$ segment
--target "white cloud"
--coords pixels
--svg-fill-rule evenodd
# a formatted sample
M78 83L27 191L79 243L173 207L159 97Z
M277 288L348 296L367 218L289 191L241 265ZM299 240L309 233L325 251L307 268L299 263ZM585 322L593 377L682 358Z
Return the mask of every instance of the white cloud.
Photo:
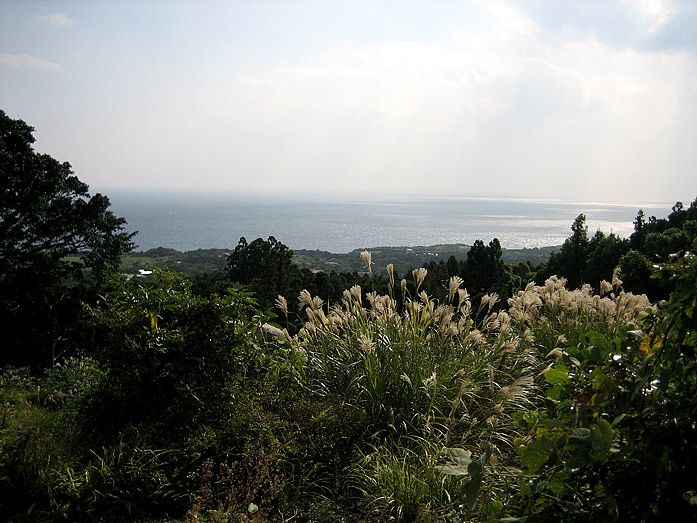
M127 186L150 183L175 188L197 186L204 189L259 188L343 191L360 190L594 198L621 195L626 198L667 197L697 190L692 173L697 157L697 58L684 51L644 51L616 45L589 31L565 32L537 24L509 4L484 3L495 22L478 27L471 24L429 40L331 40L311 55L282 54L285 60L273 63L259 61L248 69L232 60L200 74L174 74L157 82L150 75L126 75L119 91L96 89L85 93L83 128L90 128L89 136L65 136L66 157L95 159L83 170L102 174Z
M0 53L0 64L18 68L26 68L37 69L55 72L63 72L63 68L60 64L38 58L25 54L18 55L14 54Z
M36 15L37 19L44 21L52 25L63 26L67 26L71 25L75 22L65 14L58 12L51 15L45 16L40 15Z
M649 33L655 34L668 22L677 14L678 10L676 9L672 0L622 0L622 2L634 7L638 9L641 14L650 20Z

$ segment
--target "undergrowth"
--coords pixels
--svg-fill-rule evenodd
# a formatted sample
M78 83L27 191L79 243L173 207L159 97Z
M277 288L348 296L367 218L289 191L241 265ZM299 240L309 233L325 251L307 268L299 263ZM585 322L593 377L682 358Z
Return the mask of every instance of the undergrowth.
M603 295L594 295L589 287L567 290L563 279L551 278L543 285L530 284L503 304L496 295L483 295L475 311L459 276L450 279L447 296L441 303L419 290L427 270L414 270L414 287L391 279L385 296L353 286L331 307L304 290L298 301L306 319L296 335L264 339L259 326L270 317L257 310L252 298L235 289L225 298L196 298L182 278L162 274L151 288L117 282L101 307L89 310L97 338L104 342L94 358L72 359L36 378L19 369L5 369L2 379L0 486L19 502L0 506L6 515L38 509L78 520L99 517L199 521L347 520L446 521L494 520L543 510L549 492L559 496L569 477L552 468L566 455L569 435L589 434L584 454L593 467L609 456L617 441L609 441L599 398L598 415L579 425L570 418L585 387L600 387L594 368L609 365L630 331L641 332L659 312L645 297L623 292L619 278L601 285ZM561 419L569 429L555 429L552 419ZM277 303L287 310L287 300L279 296ZM109 428L89 425L107 420Z

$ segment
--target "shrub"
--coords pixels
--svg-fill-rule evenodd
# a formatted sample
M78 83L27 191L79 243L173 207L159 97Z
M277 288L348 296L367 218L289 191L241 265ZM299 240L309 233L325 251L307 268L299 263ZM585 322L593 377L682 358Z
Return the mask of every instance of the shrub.
M117 432L128 424L148 426L156 442L165 442L185 435L190 428L198 424L218 423L225 420L225 411L232 397L231 386L262 366L267 357L254 341L257 330L263 321L253 299L242 291L230 289L226 296L201 297L192 294L190 282L178 274L156 271L152 282L146 284L129 282L119 278L112 279L110 289L99 306L88 310L99 341L95 358L106 368L106 375L86 413L99 428Z
M696 322L694 313L697 302L697 265L693 256L688 256L664 267L661 272L672 280L675 290L664 309L647 309L643 318L626 318L615 330L600 332L588 329L577 341L556 352L554 363L544 375L547 386L544 403L536 411L521 413L520 418L529 429L528 436L515 441L526 473L512 490L507 502L509 515L526 516L540 521L553 520L585 521L592 520L659 520L669 515L681 520L693 520L697 515L697 483L693 474L697 461L697 434L693 415L697 408Z

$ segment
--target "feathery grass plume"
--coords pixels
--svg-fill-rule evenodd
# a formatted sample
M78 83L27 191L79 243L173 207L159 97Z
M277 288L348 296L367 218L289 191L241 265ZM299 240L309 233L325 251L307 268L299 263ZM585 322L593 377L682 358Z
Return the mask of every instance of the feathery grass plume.
M506 343L505 343L499 348L498 353L501 354L514 351L517 347L517 343L515 342L508 342Z
M472 342L473 345L477 345L482 342L485 338L481 331L477 329L473 329L464 339L464 344L469 343L467 342Z
M534 380L532 375L525 375L518 378L510 384L504 386L497 392L497 396L504 398L504 400L508 400L523 396L527 396L530 390L534 385Z
M311 294L307 289L303 289L300 293L298 299L299 305L301 310L306 306L312 307L313 303Z
M359 338L359 343L361 350L367 354L371 354L375 348L375 344L371 338L367 333L362 333Z
M444 334L446 338L451 338L456 336L459 334L459 330L457 324L453 323L448 323L444 330Z
M609 293L612 289L613 288L612 284L611 284L605 280L600 281L600 293L601 295Z
M394 265L391 263L386 266L386 269L388 273L389 279L389 284L390 294L392 297L392 293L394 286L395 281L394 274Z
M553 358L551 357L555 358L564 354L564 351L558 347L556 347L550 351L546 356L546 359Z
M401 287L402 297L402 304L404 305L406 299L407 289L407 283L406 279L402 279L400 283Z
M366 297L370 305L371 310L375 313L377 312L377 307L376 303L378 299L378 294L376 291L372 291L368 293L367 292Z
M507 312L502 310L498 315L499 325L499 330L502 335L506 334L510 330L511 326L511 320L510 316Z
M317 309L321 308L324 302L324 300L318 296L316 296L312 298L312 307L313 309Z
M416 287L415 292L418 296L419 289L425 278L428 272L426 268L421 267L412 271L413 277L415 281Z
M489 333L495 331L499 326L498 313L490 313L483 319L481 329L485 332Z
M427 390L427 391L436 385L437 381L437 375L436 371L433 371L429 377L422 379L422 382L425 390Z
M535 342L535 338L534 334L531 329L527 328L524 332L522 337L525 342L531 344Z
M459 289L463 282L462 278L458 276L452 276L449 281L449 293L448 300L452 305L455 294Z
M484 308L484 307L488 306L487 314L489 313L498 300L498 293L489 293L491 294L486 294L482 297L477 313L478 315Z
M384 296L377 296L374 304L374 308L379 320L385 320L389 318L394 314L395 310L395 304L393 299L389 296L382 295Z
M448 305L442 304L438 304L435 309L434 314L434 320L442 326L449 324L453 316L452 307Z
M350 291L349 291L360 307L362 307L362 290L360 286L361 285L355 285L351 287Z
M286 299L281 295L279 294L275 302L276 307L280 309L284 314L287 318L288 314L288 307Z
M452 382L456 381L463 377L465 373L465 369L464 368L460 368L450 379L451 383Z
M342 294L342 298L345 306L349 308L350 308L352 301L351 296L352 296L349 290L345 289Z
M465 302L469 302L469 296L470 298L469 292L465 289L457 289L458 299L458 307L462 306Z
M424 304L428 304L430 301L428 294L427 295L426 291L420 291L422 292L418 293L418 296Z
M413 322L415 317L419 315L423 309L424 305L420 302L414 302L410 300L406 309L407 313L411 316Z
M360 253L361 258L362 258L365 265L368 270L369 274L373 275L372 274L372 254L368 251L367 250Z
M619 276L621 271L621 269L619 266L614 269L612 277L612 286L616 289L618 289L623 283Z

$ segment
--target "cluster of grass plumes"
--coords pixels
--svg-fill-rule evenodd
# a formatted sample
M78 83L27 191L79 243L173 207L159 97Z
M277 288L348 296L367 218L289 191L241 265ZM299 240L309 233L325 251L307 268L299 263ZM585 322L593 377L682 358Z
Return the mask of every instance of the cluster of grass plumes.
M590 285L585 284L580 288L571 290L566 288L566 279L553 276L546 280L544 285L538 286L531 283L508 300L510 317L518 328L527 327L523 332L523 337L531 343L535 342L542 348L566 343L577 344L580 336L591 330L612 336L620 325L638 325L648 309L655 309L646 296L629 293L621 289L622 282L615 271L612 284L602 280L600 285L601 294L594 294Z
M452 291L446 303L438 303L421 291L414 300L403 287L397 300L392 294L380 296L371 291L364 297L361 287L356 286L345 292L342 302L325 311L320 300L304 293L300 296L308 319L293 342L306 361L308 386L319 393L341 394L357 408L365 410L373 430L387 437L406 435L439 434L446 443L462 442L477 424L485 432L508 408L517 409L526 406L526 390L532 386L532 377L538 364L531 351L521 346L519 338L511 328L510 317L506 311L495 311L496 296L485 296L478 311L472 311L467 291L459 288L458 277L453 277L451 285ZM425 271L421 269L416 273L417 293L419 278Z
M513 441L524 433L516 421L516 413L535 409L543 399L544 373L552 356L587 330L613 331L618 325L635 324L650 305L646 297L622 292L617 281L601 296L593 295L589 286L574 290L565 289L565 280L552 277L542 286L529 285L510 300L505 309L495 295L485 295L475 311L459 277L450 278L448 295L442 304L419 289L427 270L414 270L415 296L409 293L403 280L399 285L391 278L388 294L366 293L357 285L345 291L341 302L330 306L303 290L298 299L307 319L297 335L290 340L291 352L299 369L298 379L315 395L337 397L364 415L368 437L349 473L348 485L368 499L369 506L379 514L406 520L421 517L472 514L471 491L465 487L473 481L438 473L447 459L448 449L461 449L475 456L488 456L486 466L497 473L489 476L489 494L503 487L516 470L517 457Z

